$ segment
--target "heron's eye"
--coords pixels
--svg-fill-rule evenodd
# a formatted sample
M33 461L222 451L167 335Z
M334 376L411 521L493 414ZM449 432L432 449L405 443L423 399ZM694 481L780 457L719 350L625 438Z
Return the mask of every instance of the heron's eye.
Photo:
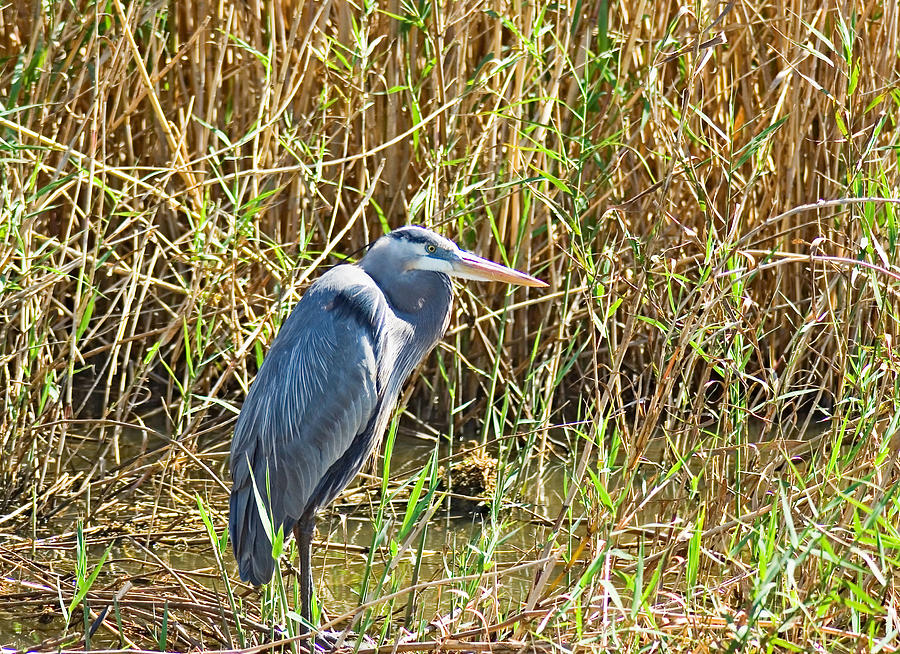
M427 246L426 244L426 251L429 253L433 253L436 251L436 247L432 244L428 244Z

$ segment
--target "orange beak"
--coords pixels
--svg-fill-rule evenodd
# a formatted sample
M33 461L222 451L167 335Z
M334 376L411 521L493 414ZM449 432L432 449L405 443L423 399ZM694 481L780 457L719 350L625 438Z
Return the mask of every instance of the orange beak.
M483 281L498 281L513 284L534 287L547 287L548 284L536 278L521 272L496 263L465 251L461 251L459 259L452 262L453 271L451 275L468 279Z

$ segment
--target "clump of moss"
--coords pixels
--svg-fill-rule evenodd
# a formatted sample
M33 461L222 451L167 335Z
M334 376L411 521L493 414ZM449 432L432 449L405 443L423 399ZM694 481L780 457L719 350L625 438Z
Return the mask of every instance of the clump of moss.
M455 508L469 509L487 506L494 498L497 485L498 460L487 452L485 448L475 441L469 441L463 457L450 463L449 468L442 466L439 470L441 488L452 493L451 502Z

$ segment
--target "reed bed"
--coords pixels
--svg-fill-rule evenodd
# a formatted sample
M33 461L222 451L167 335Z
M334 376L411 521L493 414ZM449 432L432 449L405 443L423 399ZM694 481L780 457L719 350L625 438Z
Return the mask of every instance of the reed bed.
M27 650L297 648L296 584L288 571L260 594L239 584L226 542L227 453L231 425L272 337L309 282L392 227L417 222L551 283L546 292L473 284L461 288L446 339L409 385L387 447L416 431L431 448L417 466L397 471L386 455L342 499L339 516L364 515L373 524L371 539L352 555L363 561L352 602L343 605L325 578L316 576L320 599L343 606L321 622L367 633L357 651L897 651L900 626L896 573L900 553L898 351L900 67L896 2L583 2L459 1L171 3L76 0L0 7L0 383L0 623L0 643ZM429 524L452 511L439 475L474 448L497 461L496 485L458 547L426 548ZM319 534L319 565L344 544L339 519ZM553 469L563 476L553 492L545 490ZM203 557L174 564L179 551Z

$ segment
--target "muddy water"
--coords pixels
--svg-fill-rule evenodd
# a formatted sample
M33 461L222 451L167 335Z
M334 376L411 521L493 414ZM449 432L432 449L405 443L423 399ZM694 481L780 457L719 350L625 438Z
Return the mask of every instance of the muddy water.
M515 503L505 504L501 510L493 513L488 503L463 500L445 500L425 524L424 540L412 539L406 562L398 566L396 577L401 588L412 583L414 559L420 546L422 553L418 582L427 582L463 574L486 545L482 540L498 533L504 540L492 556L498 564L514 564L525 558L534 558L546 539L547 530L534 515L555 518L563 500L564 465L557 460L532 474ZM317 590L329 614L333 616L352 610L359 605L359 593L368 569L369 553L377 543L376 526L378 494L373 493L364 501L355 496L333 508L320 516L313 564ZM435 444L416 438L399 436L391 458L391 476L395 479L408 479L429 465ZM384 513L388 536L396 536L407 507L407 493L401 492L396 500L385 506ZM505 595L509 598L521 598L530 586L531 578L524 574L502 579ZM369 575L370 588L381 581L388 549L382 539L377 549ZM446 447L442 446L439 455L447 456Z
M145 593L156 593L158 603L164 588L170 597L184 597L180 581L222 593L222 580L196 505L195 494L211 506L216 529L221 533L227 521L228 495L195 464L183 456L180 469L173 463L163 476L153 467L153 476L141 477L141 463L135 463L110 500L99 487L94 498L80 497L48 523L34 523L36 541L32 542L27 523L23 533L12 533L0 523L0 645L22 648L80 631L78 625L64 626L55 586L72 589L75 565L74 526L76 519L90 516L85 525L89 545L89 570L94 566L110 542L115 543L95 588L114 592L129 578ZM485 545L480 539L498 534L503 540L489 556L500 565L536 560L549 534L547 524L556 518L572 476L573 461L547 455L549 462L538 464L533 450L510 462L507 472L516 473L493 523L490 509L473 504L442 502L426 525L417 580L411 562L419 546L419 540L381 592L375 591L390 557L390 543L376 540L374 524L381 500L379 478L366 477L320 517L312 565L317 592L331 618L357 608L366 581L370 593L380 595L408 585L454 577L473 571L473 562ZM683 502L687 491L677 488L673 477L663 484L655 463L664 459L664 439L655 439L645 453L647 462L633 479L636 496L647 497L617 540L618 548L628 548L640 538L640 528L671 524L679 529L681 515L691 507ZM426 437L398 436L391 460L391 492L427 467L437 445ZM531 586L531 571L500 579L498 597L515 606ZM396 535L407 508L408 487L384 506L382 524L388 537ZM217 446L198 455L204 463L227 480L227 442L217 439ZM779 458L785 445L808 449L808 440L755 443L754 456ZM72 458L71 475L97 468L98 455L84 444L82 452ZM436 591L421 598L416 617L432 620L438 613ZM236 579L236 568L229 548L223 557L230 579ZM248 588L237 591L253 607L259 598ZM620 474L610 471L610 492L623 484ZM99 636L93 645L119 646L107 633L105 640ZM557 544L574 552L579 542L560 542L567 537L561 534ZM144 620L148 631L158 626L159 615ZM692 456L687 465L699 469L706 460ZM439 459L448 456L446 444L438 448ZM625 462L620 452L612 469ZM152 647L146 636L136 644ZM520 470L527 458L530 472ZM129 439L138 447L142 438ZM575 531L584 532L584 522Z
M228 503L227 493L202 477L203 472L189 468L178 473L175 491L160 492L157 482L145 480L132 494L123 493L111 508L93 509L85 527L89 547L88 570L92 569L110 542L115 542L94 589L119 589L125 578L133 578L140 588L151 589L157 584L171 586L173 577L164 568L185 572L202 585L221 592L216 561L192 498L197 493L212 507L217 531L224 530ZM486 546L480 539L497 533L504 539L491 556L498 563L513 563L535 558L548 533L537 516L555 518L563 497L564 464L556 458L522 480L522 489L515 501L494 514L498 521L493 527L490 507L473 502L442 502L425 526L424 540L417 539L387 585L402 588L414 583L413 561L420 546L422 553L417 582L428 582L470 572L478 551ZM88 513L81 499L46 524L35 526L36 546L26 546L28 535L18 533L7 540L0 527L0 545L12 544L19 555L32 560L37 566L0 570L0 646L24 648L81 630L74 624L66 629L58 599L46 591L58 585L74 587L73 573L75 566L74 523ZM375 517L379 510L378 480L369 478L320 516L313 560L314 578L319 597L330 617L356 609L365 581L371 594L380 582L389 556L389 543L376 540ZM436 446L435 441L415 436L398 436L391 459L391 479L407 480L428 465ZM384 506L382 527L389 538L396 535L407 507L408 488ZM526 573L502 579L503 593L506 600L520 601L530 584L530 576ZM97 458L86 445L82 456L72 457L74 473L96 466ZM221 448L203 459L213 470L225 471L226 458ZM3 597L18 597L36 585L45 590L26 602L9 601ZM224 557L230 578L237 579L236 568L229 548ZM418 617L435 618L437 606L419 606ZM118 646L98 633L94 645ZM446 445L440 445L438 457L447 457ZM146 515L157 505L152 522ZM124 439L139 444L142 438ZM17 583L4 582L3 575Z

